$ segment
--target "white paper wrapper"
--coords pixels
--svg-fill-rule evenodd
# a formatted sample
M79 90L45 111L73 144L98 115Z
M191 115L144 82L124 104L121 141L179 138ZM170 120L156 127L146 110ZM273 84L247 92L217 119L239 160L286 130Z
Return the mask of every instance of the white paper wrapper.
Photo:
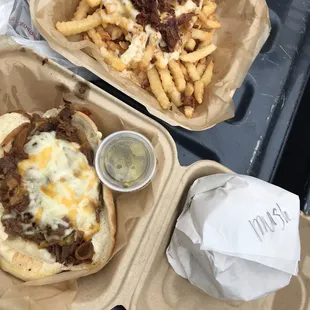
M189 191L183 212L178 219L167 253L168 261L177 273L213 297L228 300L250 300L257 299L288 285L292 275L298 275L298 263L300 259L299 220L300 209L298 196L280 188L252 177L229 174L218 174L196 180Z

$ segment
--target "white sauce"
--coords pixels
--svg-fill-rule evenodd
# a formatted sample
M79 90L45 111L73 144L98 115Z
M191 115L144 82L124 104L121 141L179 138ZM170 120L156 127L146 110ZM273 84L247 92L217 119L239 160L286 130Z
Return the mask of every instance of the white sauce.
M128 25L129 32L124 39L131 42L131 43L128 49L121 57L122 60L127 66L134 62L135 63L139 62L143 57L147 41L156 46L156 52L161 52L161 47L166 47L166 42L163 41L161 34L149 25L145 26L144 32L136 34L136 17L139 13L133 6L132 2L129 0L103 0L103 3L112 13L116 13L124 17L128 18L133 22ZM175 0L175 12L177 17L186 13L194 12L198 7L192 0L188 0L183 4L181 5ZM177 50L172 53L163 53L162 59L160 59L161 63L166 64L171 60L178 60L180 55L179 51ZM148 69L154 66L154 64L149 64ZM166 17L166 12L161 17ZM202 5L202 1L200 1L200 8Z
M138 62L143 59L141 58L143 57L148 37L146 33L142 32L139 34L134 36L129 47L125 53L121 56L122 61L127 65L131 63L133 61Z
M139 13L134 7L130 0L103 0L103 3L107 8L110 13L116 13L120 15L131 19L135 21L136 17Z
M180 5L177 3L176 2L175 13L176 17L177 17L183 14L189 13L194 11L198 8L196 4L191 0L187 0L184 4Z

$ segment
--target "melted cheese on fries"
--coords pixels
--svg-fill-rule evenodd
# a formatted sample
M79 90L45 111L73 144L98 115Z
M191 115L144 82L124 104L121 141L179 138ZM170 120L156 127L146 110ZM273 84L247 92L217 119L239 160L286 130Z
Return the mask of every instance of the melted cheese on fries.
M191 0L187 0L184 4L180 5L181 4L176 3L175 12L176 17L180 16L180 15L188 13L193 12L197 9L197 5ZM201 8L201 5L200 6Z
M99 230L99 225L96 219L96 208L98 208L99 194L99 182L94 168L89 165L85 155L79 151L79 144L57 139L56 138L55 132L43 132L43 133L33 136L25 146L25 151L29 154L29 158L20 162L18 168L30 196L30 203L27 211L33 214L38 225L44 227L49 224L53 230L57 229L59 225L66 227L65 236L70 234L72 230L64 219L68 218L73 228L83 231L86 240L91 238L93 234Z
M154 43L156 47L156 51L161 51L160 46L166 46L159 31L154 30L150 25L147 25L144 31L138 35L134 36L130 47L124 54L121 58L126 65L128 65L133 61L138 62L142 60L146 46L147 41ZM134 7L130 0L103 0L103 4L107 7L108 12L112 13L116 13L133 21L136 21L136 17L139 13ZM183 14L195 11L198 7L192 0L188 0L180 6L176 0L175 7L175 12L177 17ZM172 53L163 52L164 62L167 65L170 60L178 60L182 49L180 43L176 50ZM154 64L149 64L148 69L154 66Z
M117 13L123 16L131 19L135 21L136 17L139 13L134 7L131 1L129 0L103 0L103 4L108 8L111 13Z

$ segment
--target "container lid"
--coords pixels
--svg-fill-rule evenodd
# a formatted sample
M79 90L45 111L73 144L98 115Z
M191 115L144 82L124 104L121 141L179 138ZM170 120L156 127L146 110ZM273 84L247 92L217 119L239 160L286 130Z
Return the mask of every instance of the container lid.
M150 182L154 174L156 165L156 160L153 147L149 140L139 133L132 131L121 131L114 133L104 139L98 148L95 159L95 166L99 177L104 184L113 190L121 192L131 192L142 188Z

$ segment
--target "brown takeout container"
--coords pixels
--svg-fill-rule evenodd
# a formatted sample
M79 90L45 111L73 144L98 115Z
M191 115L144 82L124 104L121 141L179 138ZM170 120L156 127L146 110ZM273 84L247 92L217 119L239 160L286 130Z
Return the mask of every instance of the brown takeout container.
M218 0L217 16L223 27L216 31L214 43L219 47L210 57L215 61L215 68L213 81L205 93L203 104L198 106L192 119L188 119L177 109L165 111L161 109L157 101L152 95L105 64L101 56L96 52L92 43L84 40L77 36L68 40L56 30L55 25L57 21L68 21L72 19L75 10L80 0L30 0L31 15L35 26L51 47L53 49L78 66L83 66L110 84L145 106L150 113L173 126L178 126L195 131L204 130L232 117L234 113L232 97L236 89L240 87L252 63L269 35L270 27L268 8L264 0L236 0L232 1Z
M149 137L155 149L158 164L155 178L149 186L135 193L115 195L117 214L117 228L116 245L111 261L101 270L90 272L67 272L41 280L23 282L0 270L0 309L60 310L71 309L88 309L109 310L118 305L122 305L128 310L171 310L202 310L206 308L213 310L233 309L248 310L285 310L304 310L309 308L310 276L310 221L301 216L300 230L302 245L302 257L299 276L293 279L288 287L261 300L246 303L236 302L232 303L216 300L204 293L176 274L168 264L165 254L176 220L182 208L189 187L199 177L219 173L230 173L230 170L213 161L200 161L189 167L179 167L175 144L165 129L153 121L106 93L51 61L15 44L5 36L0 36L0 97L2 101L0 108L0 114L11 110L24 109L31 112L49 109L62 103L64 99L86 107L91 111L97 125L104 135L123 129L135 130Z

